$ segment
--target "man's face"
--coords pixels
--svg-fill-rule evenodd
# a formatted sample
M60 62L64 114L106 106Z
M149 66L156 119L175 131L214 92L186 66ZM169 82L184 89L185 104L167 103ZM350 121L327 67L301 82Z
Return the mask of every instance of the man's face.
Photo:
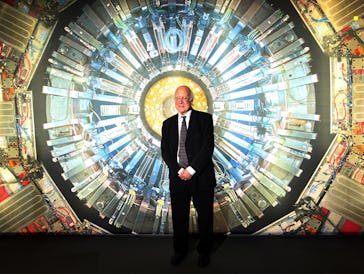
M188 90L186 89L187 88L181 87L177 89L175 93L175 106L178 112L182 114L185 114L189 109L191 105L190 99L188 96Z

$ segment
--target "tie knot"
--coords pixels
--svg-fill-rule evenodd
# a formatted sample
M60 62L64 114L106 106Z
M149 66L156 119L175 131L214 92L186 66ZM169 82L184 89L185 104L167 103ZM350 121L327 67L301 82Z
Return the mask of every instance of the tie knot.
M181 116L183 120L184 119L185 121L186 117L187 116Z

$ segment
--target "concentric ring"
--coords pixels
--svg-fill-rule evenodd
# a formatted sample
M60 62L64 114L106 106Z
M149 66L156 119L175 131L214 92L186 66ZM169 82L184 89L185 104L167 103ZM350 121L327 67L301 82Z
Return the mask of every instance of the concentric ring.
M291 189L290 181L304 172L300 168L303 159L309 159L312 148L310 141L316 138L313 125L320 119L315 113L315 83L318 77L310 73L310 55L302 39L295 34L293 26L282 13L263 1L231 1L236 4L221 5L208 1L204 4L194 1L181 5L168 4L161 1L147 1L145 6L137 8L128 1L121 1L122 6L106 0L100 0L91 6L86 5L81 16L66 27L67 34L61 37L59 49L52 54L54 60L48 67L49 85L43 87L43 93L47 94L47 122L44 126L50 136L48 141L53 158L63 167L62 177L73 184L72 191L90 207L96 208L101 216L109 218L109 224L130 229L136 233L169 233L171 219L168 184L168 170L160 155L160 128L162 120L173 114L171 95L175 87L165 82L188 83L195 92L195 108L213 113L215 128L215 149L213 157L218 183L215 198L215 231L226 232L241 226L246 228L258 218L262 218L266 209L279 203ZM192 209L191 220L195 217Z

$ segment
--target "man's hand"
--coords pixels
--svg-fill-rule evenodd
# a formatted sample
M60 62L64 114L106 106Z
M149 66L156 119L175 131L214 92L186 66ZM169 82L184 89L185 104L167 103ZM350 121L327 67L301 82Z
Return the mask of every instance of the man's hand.
M187 171L189 170L185 169L179 174L180 179L186 181L186 180L190 180L192 177L192 175Z

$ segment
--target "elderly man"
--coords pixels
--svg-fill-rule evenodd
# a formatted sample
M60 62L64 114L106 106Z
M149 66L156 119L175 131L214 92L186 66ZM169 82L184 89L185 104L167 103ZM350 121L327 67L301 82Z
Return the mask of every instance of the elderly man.
M203 112L197 111L192 108L193 96L191 89L187 86L179 86L175 92L175 108L179 113L163 121L161 146L162 156L169 169L169 181L172 211L173 229L173 243L174 253L171 259L171 264L176 265L182 262L188 251L188 238L189 224L190 204L191 198L197 211L198 222L199 240L197 246L197 250L199 254L198 263L199 267L204 267L208 265L210 260L210 254L213 238L213 205L214 189L216 182L212 156L214 148L213 121L210 114Z

